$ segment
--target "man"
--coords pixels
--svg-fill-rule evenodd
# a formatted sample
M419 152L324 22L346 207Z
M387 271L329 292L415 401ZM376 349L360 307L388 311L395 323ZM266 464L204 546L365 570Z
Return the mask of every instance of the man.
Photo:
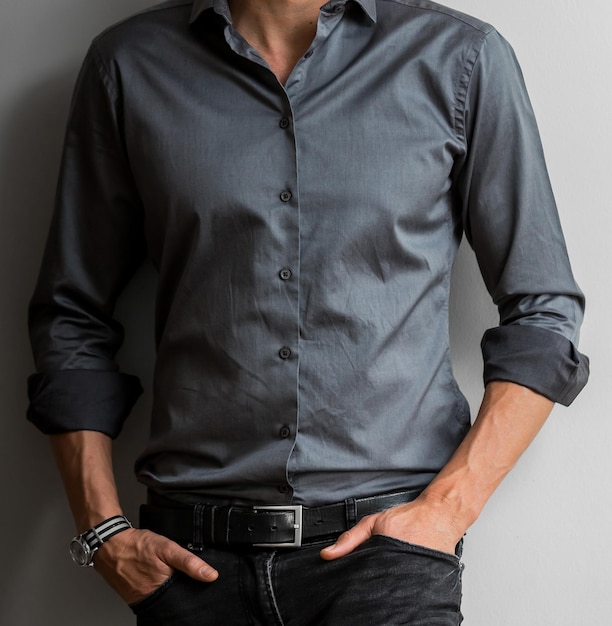
M588 361L576 348L584 300L572 277L531 107L511 48L490 25L423 0L332 0L321 8L318 0L172 0L112 27L94 41L79 77L68 126L58 199L40 279L31 306L31 328L38 373L30 379L30 420L50 435L80 535L71 544L74 560L95 567L135 611L141 624L347 624L362 623L450 625L460 623L460 539L542 425L555 402L570 403L588 379ZM156 324L157 355L151 440L137 463L137 475L150 491L138 530L124 519L112 475L111 445L140 391L137 380L118 371L113 359L122 331L111 315L116 298L147 250L159 272ZM500 312L500 327L489 330L483 340L486 392L474 426L450 368L447 323L450 270L463 230L474 248L485 282Z

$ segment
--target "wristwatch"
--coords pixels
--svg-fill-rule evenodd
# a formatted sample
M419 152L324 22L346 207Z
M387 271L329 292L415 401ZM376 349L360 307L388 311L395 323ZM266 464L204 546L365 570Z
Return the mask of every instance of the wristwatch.
M98 524L81 534L73 538L70 544L70 554L74 562L81 567L93 566L93 556L103 543L115 535L132 527L128 519L122 515L116 515Z

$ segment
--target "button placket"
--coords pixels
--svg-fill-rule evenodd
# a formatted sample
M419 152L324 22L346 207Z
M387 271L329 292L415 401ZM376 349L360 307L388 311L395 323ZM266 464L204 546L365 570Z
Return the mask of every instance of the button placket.
M277 169L276 206L271 214L283 230L283 237L279 239L272 274L268 274L268 280L277 281L273 294L277 301L278 324L273 330L276 337L276 354L273 347L270 357L276 361L278 383L286 388L287 402L281 418L268 433L276 442L275 446L285 468L292 453L292 440L298 428L297 408L298 404L296 378L298 374L298 357L294 349L299 326L299 306L298 283L300 222L299 217L299 192L298 183L296 123L293 115L290 85L284 94L286 99L276 110L276 142L287 150L281 169ZM276 489L283 502L292 496L293 489L280 471L277 476ZM298 74L294 72L289 82L295 85Z

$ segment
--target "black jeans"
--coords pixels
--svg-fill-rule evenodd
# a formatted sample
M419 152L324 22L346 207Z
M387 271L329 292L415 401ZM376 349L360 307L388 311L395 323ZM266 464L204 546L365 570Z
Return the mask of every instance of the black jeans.
M370 626L458 626L462 621L460 609L462 564L457 556L406 543L393 538L378 535L371 538L352 553L335 561L322 561L318 551L327 544L320 543L292 550L252 549L242 550L206 549L202 556L219 571L219 579L209 584L198 582L180 573L176 574L149 597L132 607L138 617L138 626L262 626L353 626L363 624Z

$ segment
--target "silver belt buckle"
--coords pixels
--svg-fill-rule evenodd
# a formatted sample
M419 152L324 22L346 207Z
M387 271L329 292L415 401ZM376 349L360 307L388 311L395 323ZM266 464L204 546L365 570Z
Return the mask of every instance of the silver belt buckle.
M278 505L273 506L257 506L253 507L253 511L293 511L294 515L294 522L293 526L294 532L294 539L292 542L276 543L266 543L252 544L256 547L286 548L295 547L301 547L302 543L302 537L303 529L302 525L303 519L303 509L302 505L292 505L288 506Z

